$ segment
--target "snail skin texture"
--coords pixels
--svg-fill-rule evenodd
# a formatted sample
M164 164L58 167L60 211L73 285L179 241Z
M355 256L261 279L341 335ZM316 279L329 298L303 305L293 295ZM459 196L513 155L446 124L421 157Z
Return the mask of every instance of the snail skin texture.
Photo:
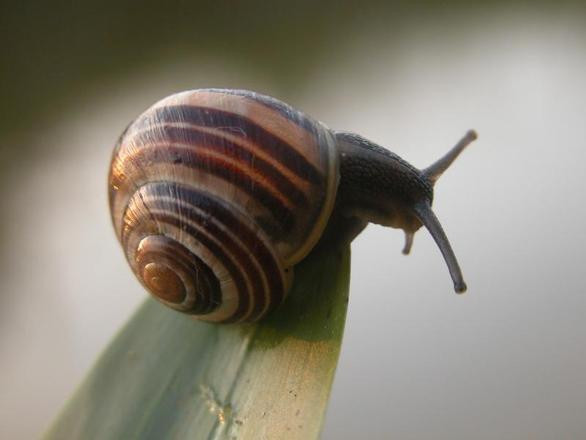
M358 135L331 130L322 123L273 98L249 91L222 89L199 89L171 95L152 106L131 123L122 134L114 149L109 176L109 200L113 225L131 268L144 287L157 299L172 308L208 321L233 322L256 321L283 301L292 283L293 267L309 253L318 242L348 243L370 222L405 230L406 237L404 253L409 253L415 231L424 226L430 231L446 261L457 293L466 289L458 263L442 228L431 209L434 182L477 135L471 131L444 157L424 170L418 170L393 153Z

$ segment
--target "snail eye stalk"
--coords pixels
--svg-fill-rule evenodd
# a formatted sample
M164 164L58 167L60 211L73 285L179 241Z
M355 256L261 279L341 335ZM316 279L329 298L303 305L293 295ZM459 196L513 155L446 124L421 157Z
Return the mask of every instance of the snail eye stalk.
M473 130L469 130L461 140L447 153L444 156L428 167L422 170L422 174L434 184L439 178L450 166L463 150L475 140L478 138L477 133Z
M414 213L421 222L428 230L434 239L440 250L445 260L454 284L454 290L458 293L464 293L467 288L459 265L449 241L439 221L433 212L429 203L422 203L414 205L413 209Z

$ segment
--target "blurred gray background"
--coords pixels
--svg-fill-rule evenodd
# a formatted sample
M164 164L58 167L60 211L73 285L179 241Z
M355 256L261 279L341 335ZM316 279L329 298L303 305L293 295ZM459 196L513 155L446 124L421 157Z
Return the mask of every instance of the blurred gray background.
M355 131L395 151L416 166L425 167L445 152L468 128L475 128L481 137L437 183L435 209L458 255L470 289L464 297L454 295L445 265L429 234L418 232L411 257L402 256L403 233L371 225L353 244L351 294L344 343L324 431L323 439L577 439L586 437L586 318L584 171L586 141L586 10L579 3L511 2L333 2L215 2L167 3L162 10L156 2L110 1L98 3L0 4L1 67L0 72L0 241L0 438L31 439L42 433L108 341L146 296L124 261L110 224L106 198L106 173L113 143L126 124L154 101L179 90L212 86L254 89L280 98L335 128Z

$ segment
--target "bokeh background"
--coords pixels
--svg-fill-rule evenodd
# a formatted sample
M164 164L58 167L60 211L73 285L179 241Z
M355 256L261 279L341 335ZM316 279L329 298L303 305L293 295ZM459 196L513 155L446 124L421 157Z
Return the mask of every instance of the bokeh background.
M461 262L470 290L464 297L454 295L443 260L427 232L418 232L412 256L402 257L403 234L371 225L353 244L351 294L345 337L323 439L577 439L586 437L586 287L584 267L586 243L584 198L586 146L586 9L578 2L464 2L460 1L300 2L226 1L159 2L110 0L101 2L0 2L0 391L0 438L29 439L40 436L99 353L146 295L127 268L111 228L106 200L106 173L113 143L128 121L158 99L176 91L210 86L254 89L280 98L335 128L355 131L390 148L420 168L442 155L468 128L475 128L481 137L437 184L435 207Z

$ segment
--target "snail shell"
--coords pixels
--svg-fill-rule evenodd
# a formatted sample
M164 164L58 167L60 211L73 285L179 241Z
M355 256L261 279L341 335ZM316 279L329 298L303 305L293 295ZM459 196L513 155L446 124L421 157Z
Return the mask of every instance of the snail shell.
M158 300L175 309L208 321L223 322L256 321L283 301L291 283L293 266L307 255L321 236L333 208L338 182L338 156L335 137L326 126L278 100L252 92L216 89L200 89L176 94L159 101L130 124L119 139L113 154L109 177L109 200L114 228L133 272L148 291Z

